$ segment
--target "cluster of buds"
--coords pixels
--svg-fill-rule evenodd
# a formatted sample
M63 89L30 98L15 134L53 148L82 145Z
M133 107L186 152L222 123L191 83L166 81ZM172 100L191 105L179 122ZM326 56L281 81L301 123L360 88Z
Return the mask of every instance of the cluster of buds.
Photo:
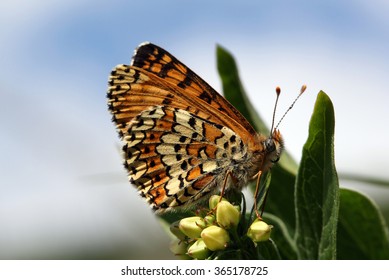
M235 239L240 237L236 235L238 226L241 219L241 211L239 205L233 205L224 198L214 195L209 199L209 209L205 215L200 215L185 218L172 224L170 227L171 232L178 238L171 243L170 249L173 253L184 258L195 259L207 259L215 252L225 250L234 246ZM272 226L268 225L261 220L257 219L251 224L245 235L255 242L265 241L269 239Z

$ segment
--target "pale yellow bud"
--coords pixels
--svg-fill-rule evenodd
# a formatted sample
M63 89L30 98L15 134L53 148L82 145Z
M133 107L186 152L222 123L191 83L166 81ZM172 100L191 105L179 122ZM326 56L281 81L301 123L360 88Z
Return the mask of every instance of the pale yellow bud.
M216 220L219 225L224 228L228 229L237 226L239 222L240 218L240 213L237 209L237 208L233 206L230 202L226 201L221 201L221 202L217 204L216 215Z
M169 247L170 251L176 255L185 255L187 251L187 244L181 240L175 239L171 241Z
M269 225L263 221L258 219L256 219L251 225L249 229L248 228L247 236L251 238L254 242L260 242L269 240L271 232L271 231L273 227L272 225Z
M214 214L210 214L206 216L205 215L204 220L207 226L212 225L214 224L216 220L216 216Z
M227 247L228 243L230 240L230 238L227 231L226 230L222 228L217 226L211 225L203 230L201 233L201 237L204 241L207 247L212 251L223 250Z
M204 229L206 225L202 217L195 216L191 217L185 218L179 221L179 227L180 231L190 238L200 238L201 233L203 229Z
M189 256L195 259L205 259L209 256L210 252L210 251L205 244L205 243L201 238L197 240L193 243L193 244L189 246L187 253Z
M216 195L212 195L209 200L209 209L214 210L212 209L216 208L217 204L221 201L226 201L226 199L222 198L220 197L222 196Z

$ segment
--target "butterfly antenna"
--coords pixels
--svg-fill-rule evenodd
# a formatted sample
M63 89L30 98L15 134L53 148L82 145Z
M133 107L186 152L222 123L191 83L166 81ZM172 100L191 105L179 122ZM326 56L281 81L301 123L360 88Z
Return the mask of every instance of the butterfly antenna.
M276 125L274 129L277 129L280 124L288 112L292 109L294 105L300 97L305 91L307 87L308 86L304 85L301 88L300 92L299 94L290 106L286 111L282 117L281 118L277 125ZM273 122L274 120L274 115L273 117ZM277 99L278 101L278 98Z
M279 97L281 92L281 90L279 86L277 86L276 89L276 94L277 94L275 103L274 107L272 120L272 124L270 132L270 138L272 135L273 129L274 127L275 115L278 102Z

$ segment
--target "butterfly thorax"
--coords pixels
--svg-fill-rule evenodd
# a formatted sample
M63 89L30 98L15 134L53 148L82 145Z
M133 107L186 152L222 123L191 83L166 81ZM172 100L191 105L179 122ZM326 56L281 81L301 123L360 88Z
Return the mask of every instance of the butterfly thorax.
M255 138L253 137L252 141L248 141L248 150L247 160L239 165L232 173L235 178L238 179L237 182L241 181L240 185L238 182L238 187L243 187L247 182L249 180L256 176L260 172L265 172L269 170L280 158L282 152L284 148L284 144L282 136L278 130L274 130L273 134L269 137L265 137L264 135L258 133Z

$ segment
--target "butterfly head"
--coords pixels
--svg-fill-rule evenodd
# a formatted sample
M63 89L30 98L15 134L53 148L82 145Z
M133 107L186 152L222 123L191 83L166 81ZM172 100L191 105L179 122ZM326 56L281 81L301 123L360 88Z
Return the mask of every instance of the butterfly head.
M264 156L264 161L262 167L263 171L267 170L272 167L272 165L278 162L281 156L281 154L284 149L284 142L282 137L279 131L275 129L270 137L267 138L263 143L265 158Z
M267 138L264 143L268 161L269 161L274 164L275 163L279 161L282 152L284 148L284 142L279 130L275 129L272 134L271 137Z

